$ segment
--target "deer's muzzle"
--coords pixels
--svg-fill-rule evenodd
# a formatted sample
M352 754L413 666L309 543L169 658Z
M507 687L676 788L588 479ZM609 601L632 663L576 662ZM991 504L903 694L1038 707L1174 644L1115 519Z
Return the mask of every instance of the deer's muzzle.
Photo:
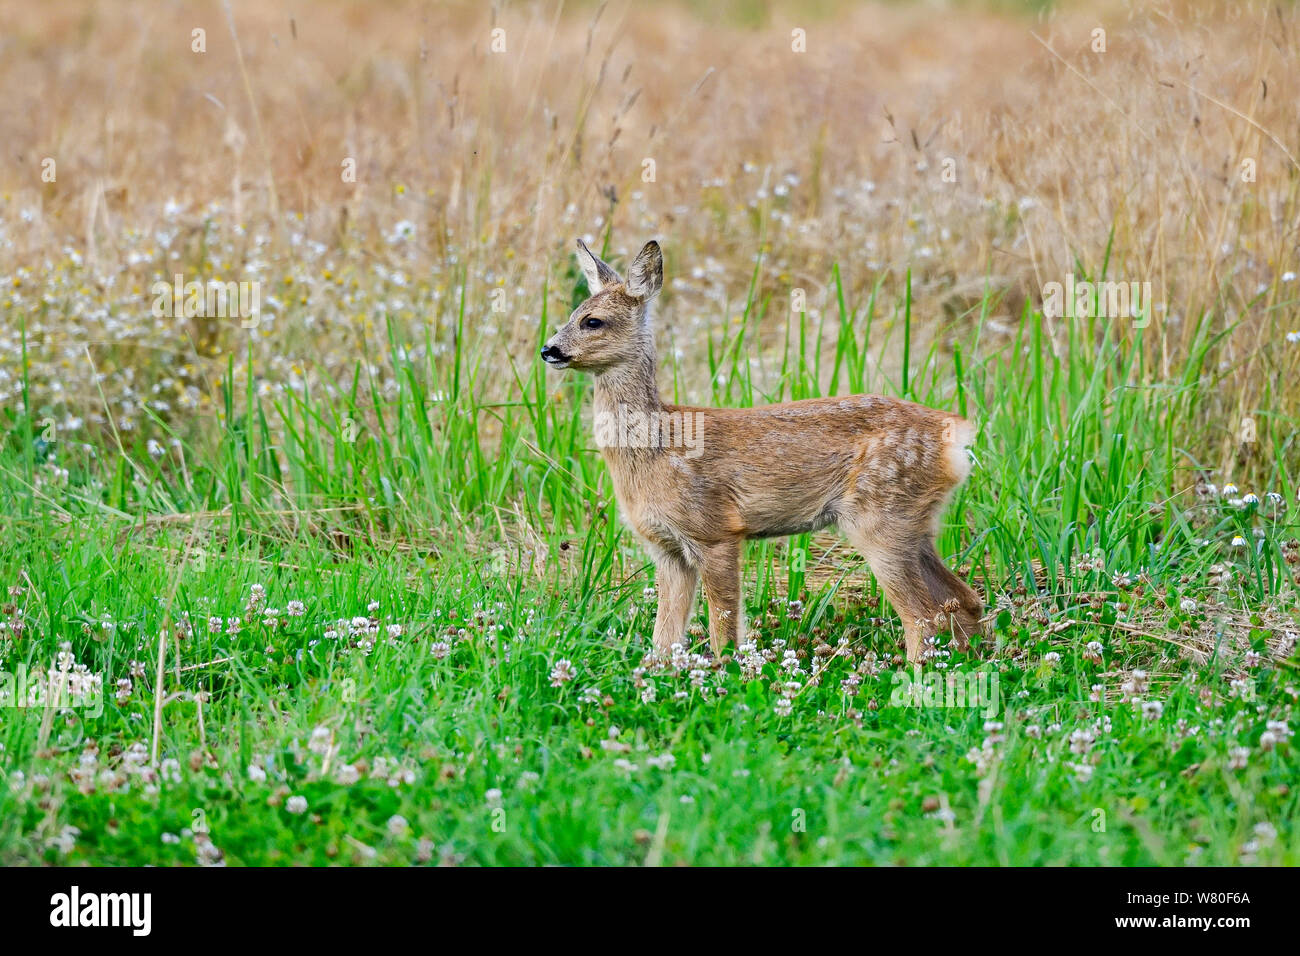
M559 348L551 345L547 345L542 349L540 354L542 359L549 364L561 367L568 365L572 357L564 354Z

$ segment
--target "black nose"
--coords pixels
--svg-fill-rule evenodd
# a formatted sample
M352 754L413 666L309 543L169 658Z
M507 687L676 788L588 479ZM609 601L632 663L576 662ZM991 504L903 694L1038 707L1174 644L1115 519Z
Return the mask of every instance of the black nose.
M569 357L564 354L561 350L553 346L547 346L543 347L540 354L543 360L549 362L562 362L567 361Z

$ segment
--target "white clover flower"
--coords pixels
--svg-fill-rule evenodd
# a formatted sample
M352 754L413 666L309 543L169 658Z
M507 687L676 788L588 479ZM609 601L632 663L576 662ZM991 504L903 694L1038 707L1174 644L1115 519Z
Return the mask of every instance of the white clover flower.
M290 814L301 815L307 811L308 805L306 798L299 795L293 795L288 798L285 804L286 809Z
M1280 742L1285 742L1293 736L1293 732L1286 721L1271 720L1266 723L1267 732L1273 733Z
M1080 755L1084 755L1088 753L1092 746L1095 740L1095 735L1092 730L1085 728L1081 728L1072 732L1069 737L1069 745L1071 752Z
M329 753L333 738L333 732L327 727L322 725L314 728L310 736L308 748L311 752L322 756Z
M576 670L571 662L567 659L560 659L554 666L549 674L551 687L560 687L573 680L576 675Z
M55 849L62 854L69 854L75 847L77 838L81 832L79 828L71 825L64 825L58 834L47 839L46 846Z

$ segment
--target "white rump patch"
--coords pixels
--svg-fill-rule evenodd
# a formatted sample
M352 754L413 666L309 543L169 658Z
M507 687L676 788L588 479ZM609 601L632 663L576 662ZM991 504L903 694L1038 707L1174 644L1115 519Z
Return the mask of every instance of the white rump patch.
M976 429L971 421L956 416L945 421L943 428L943 438L945 445L945 453L949 469L958 483L964 482L969 475L972 463L969 449L974 441Z

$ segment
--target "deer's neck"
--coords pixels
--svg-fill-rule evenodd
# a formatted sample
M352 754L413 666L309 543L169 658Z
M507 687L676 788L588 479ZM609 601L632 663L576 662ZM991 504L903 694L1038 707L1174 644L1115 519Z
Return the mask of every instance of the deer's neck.
M593 408L596 443L614 472L617 485L623 470L645 463L659 453L659 443L653 438L659 434L659 418L664 406L659 394L655 374L656 361L651 350L634 361L602 373L595 378Z
M647 414L661 410L663 406L658 390L655 372L655 358L653 352L647 352L634 361L602 373L595 378L594 409L597 414Z

